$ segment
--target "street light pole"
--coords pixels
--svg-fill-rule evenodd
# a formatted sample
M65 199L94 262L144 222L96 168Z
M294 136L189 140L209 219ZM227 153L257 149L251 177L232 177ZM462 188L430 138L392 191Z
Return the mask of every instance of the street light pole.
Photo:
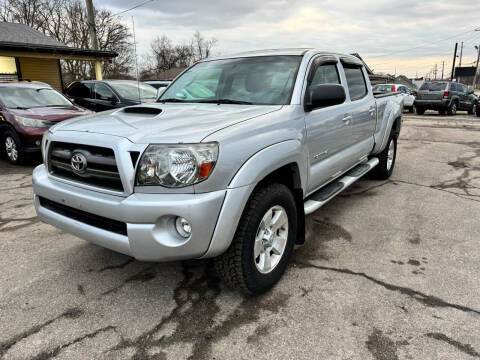
M480 43L477 47L476 45L477 53L478 53L477 56L476 68L473 83L473 90L477 89L476 88L477 78L479 69L480 51ZM480 28L478 28L474 30L476 31L480 31Z

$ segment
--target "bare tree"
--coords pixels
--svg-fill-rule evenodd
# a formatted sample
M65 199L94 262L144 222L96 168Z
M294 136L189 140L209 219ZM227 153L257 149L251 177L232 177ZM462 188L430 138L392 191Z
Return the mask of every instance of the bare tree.
M163 35L154 39L151 44L150 49L150 54L144 62L141 74L142 79L159 78L171 78L175 76L181 71L195 62L210 56L212 49L217 43L217 39L206 39L197 31L189 42L175 45L172 42L167 36Z
M0 20L25 24L48 35L69 46L86 49L90 48L86 9L82 1L76 0L3 0L0 4ZM119 56L108 63L104 64L104 76L110 78L126 77L133 67L133 46L129 29L116 17L108 10L100 9L95 12L95 20L99 45L100 50L109 50L117 52ZM91 62L67 60L61 62L65 80L92 78L95 74Z

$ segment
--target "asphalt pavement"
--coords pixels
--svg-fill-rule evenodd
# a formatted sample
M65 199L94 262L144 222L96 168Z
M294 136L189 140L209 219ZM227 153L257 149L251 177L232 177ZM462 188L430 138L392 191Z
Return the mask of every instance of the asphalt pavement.
M394 174L388 181L361 180L307 219L307 244L296 250L292 263L280 283L269 293L259 297L246 297L227 289L218 281L207 260L156 264L141 262L91 244L38 221L32 203L31 173L34 165L15 167L0 159L0 359L363 359L384 360L407 359L469 359L480 358L480 127L480 118L464 115L449 117L428 114L424 116L405 115Z

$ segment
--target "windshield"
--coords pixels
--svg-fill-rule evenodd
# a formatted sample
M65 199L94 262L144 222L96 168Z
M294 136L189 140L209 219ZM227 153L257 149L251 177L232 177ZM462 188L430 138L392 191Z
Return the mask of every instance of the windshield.
M420 90L437 91L441 91L445 90L448 83L446 82L425 82L420 88Z
M67 106L72 106L71 102L61 94L52 88L37 88L7 86L3 87L0 87L0 101L8 108L25 108L44 107Z
M393 85L376 85L373 90L373 91L380 92L393 92Z
M244 104L255 104L280 105L289 104L301 58L301 56L263 56L210 61L200 63L185 71L162 95L158 101L231 103Z
M127 100L138 101L140 95L140 100L155 100L157 97L157 90L152 86L147 84L134 82L124 83L113 83L108 83L119 95Z

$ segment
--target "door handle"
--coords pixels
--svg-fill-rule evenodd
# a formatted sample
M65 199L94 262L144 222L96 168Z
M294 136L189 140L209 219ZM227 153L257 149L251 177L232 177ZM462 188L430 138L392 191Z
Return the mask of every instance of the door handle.
M372 106L369 110L370 115L373 117L375 114L376 109L373 107Z
M351 122L353 118L351 115L345 115L343 119L341 120L347 125L349 125Z

